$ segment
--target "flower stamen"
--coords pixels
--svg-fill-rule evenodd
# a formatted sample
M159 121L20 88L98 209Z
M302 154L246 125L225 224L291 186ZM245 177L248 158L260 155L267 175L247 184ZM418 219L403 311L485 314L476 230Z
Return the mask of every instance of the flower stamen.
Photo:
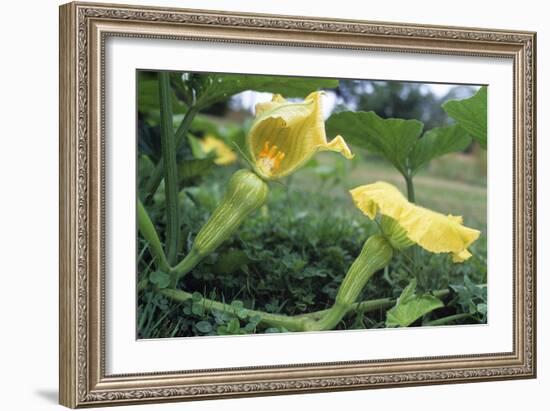
M277 146L275 145L270 146L270 142L266 141L261 152L259 153L258 158L258 164L263 172L269 175L278 170L280 166L281 161L285 158L285 153L279 150Z

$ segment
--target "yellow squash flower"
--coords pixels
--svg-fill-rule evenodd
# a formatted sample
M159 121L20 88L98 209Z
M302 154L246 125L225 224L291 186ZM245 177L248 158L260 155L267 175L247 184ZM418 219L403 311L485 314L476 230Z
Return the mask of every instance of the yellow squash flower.
M205 153L209 153L213 151L216 155L215 164L222 165L228 165L233 163L237 161L237 155L221 140L211 135L206 135L200 142L201 147Z
M350 160L353 156L349 148L341 136L337 136L331 141L327 142L321 103L323 92L312 92L303 102L297 103L288 102L280 95L274 95L271 102L256 104L256 116L247 138L247 148L251 156L254 170L258 175L267 180L280 178L289 175L307 162L316 152L325 150L338 152Z
M471 255L467 249L480 235L479 231L471 228L465 227L461 216L444 215L416 205L408 201L397 188L387 182L378 182L358 187L350 191L355 205L366 215L371 219L375 218L377 213L392 218L404 230L408 239L433 253L451 253L454 262L461 262L467 260Z

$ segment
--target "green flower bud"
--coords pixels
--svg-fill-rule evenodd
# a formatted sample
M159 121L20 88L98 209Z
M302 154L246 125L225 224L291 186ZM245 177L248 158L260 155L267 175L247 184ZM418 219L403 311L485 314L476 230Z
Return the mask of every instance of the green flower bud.
M172 271L174 287L178 279L185 275L203 259L229 238L251 212L261 207L266 201L268 193L268 185L252 171L242 169L234 173L229 182L224 197L209 219L199 232L189 253Z
M236 172L230 179L226 192L222 201L215 210L210 218L197 235L193 247L199 255L205 256L211 253L222 243L227 240L242 223L249 214L259 208L265 203L268 193L268 187L266 183L254 173L248 170L243 169Z

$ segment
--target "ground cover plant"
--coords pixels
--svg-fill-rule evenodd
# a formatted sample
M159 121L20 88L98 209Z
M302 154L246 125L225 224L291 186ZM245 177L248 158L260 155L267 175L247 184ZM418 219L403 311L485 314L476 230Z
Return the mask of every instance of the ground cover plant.
M138 295L138 338L152 338L418 326L482 324L487 322L486 143L486 88L477 86L445 87L411 83L226 74L139 71L138 76Z

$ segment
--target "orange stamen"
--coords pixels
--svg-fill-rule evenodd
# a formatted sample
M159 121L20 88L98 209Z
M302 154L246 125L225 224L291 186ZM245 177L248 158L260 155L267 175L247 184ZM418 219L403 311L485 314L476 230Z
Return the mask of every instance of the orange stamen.
M267 140L264 144L262 151L258 154L259 160L258 162L261 169L265 172L269 174L277 170L280 166L281 161L285 158L285 152L279 151L277 146L275 145L270 146L269 142Z

